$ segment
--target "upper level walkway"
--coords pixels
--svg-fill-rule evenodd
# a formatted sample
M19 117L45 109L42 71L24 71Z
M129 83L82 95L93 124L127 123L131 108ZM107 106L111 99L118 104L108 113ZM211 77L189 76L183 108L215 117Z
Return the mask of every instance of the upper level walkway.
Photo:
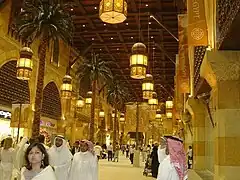
M151 174L149 174L149 177L143 176L143 174L144 164L141 164L141 167L137 168L138 167L133 167L130 163L129 159L125 158L124 156L120 156L119 162L109 162L106 160L100 160L99 163L99 180L144 180L153 180L155 179L151 177ZM189 171L189 179L187 180L200 180L198 176L192 171Z

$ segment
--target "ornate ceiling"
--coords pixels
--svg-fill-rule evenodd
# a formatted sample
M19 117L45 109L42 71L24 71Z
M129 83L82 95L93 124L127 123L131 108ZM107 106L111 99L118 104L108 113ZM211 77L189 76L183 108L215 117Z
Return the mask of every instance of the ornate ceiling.
M99 54L101 58L107 61L113 61L117 62L111 66L111 69L115 75L119 76L121 81L127 86L131 94L132 100L142 100L141 81L130 78L129 58L131 53L131 48L134 43L141 41L146 45L149 51L149 65L148 72L153 74L155 86L159 99L166 100L168 96L173 96L175 68L175 56L178 52L178 42L154 20L148 16L153 15L176 36L178 35L178 30L177 15L182 9L182 0L128 0L128 12L127 19L124 23L112 25L113 24L107 24L101 21L98 13L100 0L75 0L76 7L70 9L75 25L74 46L80 50L81 55L90 58L93 51Z

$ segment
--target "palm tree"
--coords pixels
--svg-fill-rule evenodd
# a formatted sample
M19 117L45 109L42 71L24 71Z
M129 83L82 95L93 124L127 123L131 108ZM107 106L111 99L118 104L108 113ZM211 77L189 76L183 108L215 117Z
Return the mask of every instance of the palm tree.
M114 114L115 112L114 121L114 128L113 139L113 143L114 149L115 149L117 138L117 118L117 110L118 110L122 109L128 97L128 92L126 88L120 82L116 77L114 77L111 83L108 85L107 98L108 103L112 105L114 108Z
M110 69L107 65L113 62L108 61L104 61L101 59L99 59L99 56L93 53L91 59L84 59L83 63L81 64L77 73L80 79L80 84L84 85L88 87L88 83L91 83L92 93L91 113L90 123L89 136L89 140L93 142L94 140L94 127L95 121L94 123L95 114L96 96L97 90L97 86L101 83L103 84L104 82L107 83L112 79L112 74Z
M59 40L61 39L66 43L70 44L72 39L73 34L74 26L72 19L70 15L66 10L69 6L63 3L59 0L25 0L23 4L23 9L16 19L15 25L16 25L17 32L20 37L22 41L31 44L36 40L40 40L40 44L38 50L39 63L38 67L37 84L35 102L35 108L33 124L32 129L32 136L35 137L39 135L40 125L40 121L43 91L44 81L44 73L45 69L46 57L47 48L49 48L49 44L53 42L53 57L55 62L56 58L58 61L59 51Z

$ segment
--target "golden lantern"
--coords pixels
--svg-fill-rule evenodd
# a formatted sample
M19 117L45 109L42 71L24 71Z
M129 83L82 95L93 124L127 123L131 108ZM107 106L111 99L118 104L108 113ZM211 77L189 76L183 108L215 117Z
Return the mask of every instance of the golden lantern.
M85 104L89 106L90 104L91 106L92 100L92 92L90 90L87 94L87 96L85 100Z
M172 111L166 111L166 117L169 119L173 118L172 117Z
M78 110L82 109L84 107L85 103L84 99L80 98L79 98L76 103L76 106Z
M125 21L127 17L127 2L124 0L103 0L100 2L99 11L99 16L102 21L107 23L114 24L121 23Z
M158 103L157 94L158 93L154 92L153 91L152 98L148 100L148 104L149 104L152 110L156 110Z
M31 76L33 67L32 57L33 55L33 51L28 47L23 47L20 51L20 58L18 59L16 69L17 67L17 78L23 80L29 80Z
M72 77L68 75L65 75L63 79L63 83L61 87L61 93L62 97L67 99L71 98L72 90Z
M121 113L121 115L119 119L120 123L124 123L125 121L124 113Z
M166 102L166 109L172 109L173 107L173 102L169 97L168 100Z
M142 87L143 95L143 99L151 99L152 97L152 96L154 89L153 76L150 74L146 74L146 77L143 81Z
M161 114L161 110L159 108L156 112L155 119L157 120L161 120L162 116Z
M142 43L135 43L132 48L132 55L130 57L130 62L131 74L130 76L135 79L144 79L146 76L146 70L148 62L148 57L146 53L146 46Z
M102 109L99 113L99 118L104 118L105 116L105 114L103 110Z

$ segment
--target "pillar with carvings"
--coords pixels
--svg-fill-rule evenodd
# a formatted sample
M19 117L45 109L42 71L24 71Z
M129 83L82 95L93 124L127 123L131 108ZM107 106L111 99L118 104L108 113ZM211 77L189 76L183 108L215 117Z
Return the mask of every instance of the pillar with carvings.
M205 57L201 66L201 76L204 77L212 88L212 98L214 98L216 103L215 106L215 115L213 121L214 121L215 129L214 127L215 135L214 140L215 144L214 171L215 176L214 177L215 180L221 180L226 179L237 180L239 179L240 163L240 133L239 129L240 123L240 59L240 52L234 51L222 51L210 52L210 51L206 53Z

